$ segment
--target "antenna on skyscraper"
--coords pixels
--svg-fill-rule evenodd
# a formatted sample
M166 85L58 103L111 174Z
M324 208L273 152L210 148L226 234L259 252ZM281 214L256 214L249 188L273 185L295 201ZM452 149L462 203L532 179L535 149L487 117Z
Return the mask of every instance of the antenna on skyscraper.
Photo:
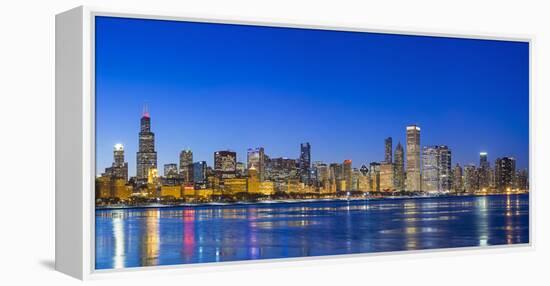
M145 103L143 107L142 117L150 117L148 109L148 105Z

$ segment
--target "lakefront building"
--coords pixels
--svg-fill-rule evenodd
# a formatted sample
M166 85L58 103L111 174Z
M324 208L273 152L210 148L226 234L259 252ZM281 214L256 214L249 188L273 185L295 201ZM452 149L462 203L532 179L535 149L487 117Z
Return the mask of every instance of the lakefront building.
M516 170L516 162L514 158L510 157L503 157L501 158L497 158L495 162L495 169L496 185L497 191L502 192L508 192L513 189L514 185L515 176Z

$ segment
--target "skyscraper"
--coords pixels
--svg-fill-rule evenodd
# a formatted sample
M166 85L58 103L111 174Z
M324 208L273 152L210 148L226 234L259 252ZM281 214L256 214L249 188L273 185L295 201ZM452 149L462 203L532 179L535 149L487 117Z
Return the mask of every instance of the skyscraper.
M139 142L138 146L139 146L137 154L137 175L136 175L138 182L143 183L148 180L149 172L150 169L157 169L157 154L155 150L155 145L154 134L151 130L151 119L148 111L145 106L140 122Z
M429 192L435 192L439 191L439 154L437 146L424 146L422 154L422 162L423 166L422 171L422 190Z
M490 165L488 160L488 156L487 152L479 152L480 160L478 172L478 180L479 188L482 189L488 189L490 186Z
M259 147L257 148L249 148L247 151L247 167L249 170L252 166L253 167L255 168L258 174L259 182L264 181L265 177L265 156L264 149L263 147Z
M230 151L218 151L214 153L214 170L217 177L221 179L232 178L236 178L236 152Z
M193 182L196 184L201 184L206 182L206 177L207 177L206 173L207 169L207 165L205 161L201 161L193 163Z
M425 146L423 149L423 154L422 161L423 165L422 172L422 190L429 192L435 192L450 191L451 189L452 178L451 167L451 150L446 145L441 145L437 146Z
M495 162L495 175L496 187L499 192L505 192L513 188L514 184L516 169L516 162L514 158L510 157L503 157L501 158L497 158Z
M371 162L369 166L370 166L369 171L369 190L372 192L378 192L381 190L380 187L380 163L376 162Z
M343 165L344 181L345 179L346 185L345 183L346 189L344 190L348 191L351 191L352 189L352 161L348 159L349 160L344 160Z
M392 163L392 147L393 149L392 142L392 137L389 137L385 139L385 158L384 162L388 163Z
M439 190L442 191L447 191L445 192L451 191L452 185L452 156L451 150L447 146L443 145L438 146L439 158Z
M421 185L421 176L420 141L420 127L416 125L410 125L406 127L406 147L407 151L406 156L406 170L407 174L406 179L406 189L409 191L418 191L422 190Z
M311 157L311 148L310 144L307 142L305 143L301 143L300 148L299 168L300 174L300 178L303 183L308 184L310 183L310 179Z
M182 150L179 157L180 173L185 183L193 182L193 152L189 149L185 149L187 150Z
M124 181L128 181L128 163L124 161L124 148L122 144L115 144L114 147L113 154L114 160L111 167L106 168L103 175L106 176L117 179L124 179Z
M404 162L404 151L402 146L399 141L396 147L395 152L395 160L394 164L395 172L394 170L395 188L398 190L404 190L405 188L405 183Z
M463 180L464 185L464 189L466 193L474 193L479 189L478 184L477 175L477 171L475 165L472 164L464 166L463 170L464 182Z
M485 167L489 167L488 157L488 153L486 152L481 152L479 153L480 159L480 167L484 168Z
M463 172L461 166L457 163L453 170L452 189L454 192L459 193L463 192Z
M380 190L383 191L391 191L395 190L395 187L394 182L395 184L394 175L394 167L393 163L387 162L382 162L380 165Z

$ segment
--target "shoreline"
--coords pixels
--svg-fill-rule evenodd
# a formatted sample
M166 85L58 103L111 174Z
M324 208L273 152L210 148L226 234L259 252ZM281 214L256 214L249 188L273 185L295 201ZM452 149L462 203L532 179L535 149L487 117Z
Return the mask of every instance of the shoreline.
M240 206L259 205L280 205L285 204L308 203L333 202L348 202L369 201L392 200L419 199L450 198L457 197L470 197L493 196L527 195L529 195L529 191L525 193L501 194L477 194L455 195L427 196L380 197L381 198L340 198L318 199L303 199L281 200L258 201L252 202L247 202L243 201L239 202L222 203L218 202L198 203L186 203L170 205L158 204L135 205L131 206L124 205L118 206L95 207L95 211L129 210L132 209L146 209L157 208L161 209L176 208L181 208L222 207Z

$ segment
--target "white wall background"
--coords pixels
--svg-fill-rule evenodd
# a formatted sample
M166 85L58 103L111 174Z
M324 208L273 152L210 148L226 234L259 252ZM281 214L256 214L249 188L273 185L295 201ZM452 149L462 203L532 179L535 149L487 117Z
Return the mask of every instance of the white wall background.
M141 271L121 280L107 280L96 282L102 285L162 285L180 284L195 285L223 285L230 284L251 285L335 285L358 284L383 285L537 285L549 283L548 264L550 260L550 207L550 189L548 181L549 167L542 162L550 158L548 102L550 95L550 9L545 1L487 1L463 0L454 2L438 0L378 1L374 4L364 0L303 1L295 0L219 0L160 0L32 1L21 0L0 2L0 202L0 285L30 284L69 285L80 282L53 271L54 245L54 14L83 4L111 8L128 8L152 12L176 12L191 16L242 17L255 20L409 30L416 29L436 32L534 36L532 79L533 164L531 172L535 179L534 204L535 208L534 249L436 253L344 259L318 260L303 262L268 263L208 268L169 275Z

